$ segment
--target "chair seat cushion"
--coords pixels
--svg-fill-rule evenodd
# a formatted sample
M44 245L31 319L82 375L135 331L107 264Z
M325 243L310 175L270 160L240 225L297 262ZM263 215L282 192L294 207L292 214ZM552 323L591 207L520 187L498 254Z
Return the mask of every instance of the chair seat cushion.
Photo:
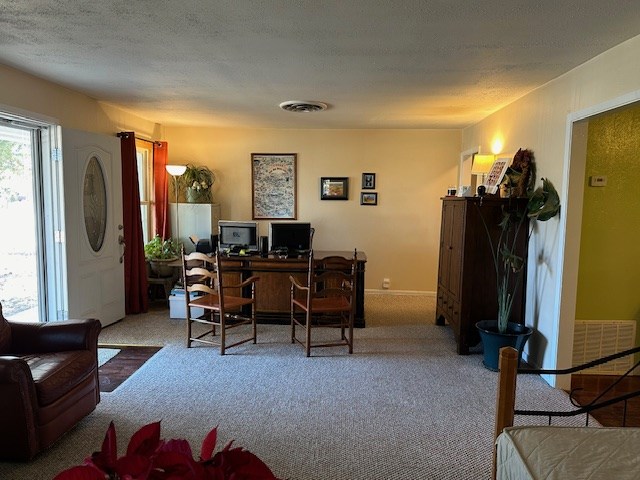
M349 302L345 297L324 297L322 298L312 298L311 303L311 308L314 313L324 313L341 312L348 311L352 308Z
M189 304L190 306L216 310L220 308L220 300L218 295L214 294L207 294L192 300ZM224 295L225 303L225 309L232 310L253 303L253 298L234 297L236 296Z
M75 387L93 373L96 366L95 354L87 350L80 351L69 351L45 353L39 353L20 356L29 366L34 381L39 404L42 406L51 404Z

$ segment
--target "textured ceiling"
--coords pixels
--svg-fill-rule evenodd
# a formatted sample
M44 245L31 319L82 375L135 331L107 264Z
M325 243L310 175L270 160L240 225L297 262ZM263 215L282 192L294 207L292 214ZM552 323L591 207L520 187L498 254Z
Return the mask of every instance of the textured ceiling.
M120 106L143 117L163 124L311 128L459 128L475 123L506 104L640 32L640 10L637 0L399 0L395 1L333 0L226 1L214 0L152 1L92 0L3 0L0 9L0 62ZM321 113L292 113L279 110L278 103L288 100L317 100L330 106Z

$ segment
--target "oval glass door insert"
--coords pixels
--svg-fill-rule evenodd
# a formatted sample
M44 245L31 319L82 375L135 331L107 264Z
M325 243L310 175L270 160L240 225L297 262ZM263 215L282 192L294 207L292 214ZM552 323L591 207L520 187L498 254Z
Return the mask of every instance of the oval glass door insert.
M88 162L83 183L83 206L85 229L89 243L94 252L98 252L101 248L103 244L105 236L107 220L106 184L103 169L98 159L94 155Z

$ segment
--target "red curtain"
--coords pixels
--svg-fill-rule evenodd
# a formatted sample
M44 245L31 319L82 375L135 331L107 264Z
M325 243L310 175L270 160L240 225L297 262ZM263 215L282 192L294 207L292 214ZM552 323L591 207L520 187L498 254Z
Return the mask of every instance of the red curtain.
M168 175L165 168L167 163L168 155L168 146L167 142L155 142L153 152L153 170L154 182L155 204L154 216L155 234L160 235L163 239L167 239L171 237L171 232L169 212L168 189Z
M124 235L126 246L124 257L125 283L125 314L145 313L148 309L148 287L146 266L144 253L137 166L135 138L134 132L123 132L119 134L121 141L122 185L123 207L123 217Z

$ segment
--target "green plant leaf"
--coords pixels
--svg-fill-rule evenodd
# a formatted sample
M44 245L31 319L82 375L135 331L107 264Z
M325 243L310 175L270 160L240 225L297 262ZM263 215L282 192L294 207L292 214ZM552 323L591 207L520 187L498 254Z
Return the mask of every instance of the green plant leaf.
M535 190L529 200L527 208L529 217L541 221L546 221L554 217L559 213L560 207L560 201L558 193L553 185L549 180L542 178L543 185Z
M145 257L150 260L157 259L173 259L178 257L180 248L178 244L171 239L164 240L157 234L151 241L144 245L144 249Z

